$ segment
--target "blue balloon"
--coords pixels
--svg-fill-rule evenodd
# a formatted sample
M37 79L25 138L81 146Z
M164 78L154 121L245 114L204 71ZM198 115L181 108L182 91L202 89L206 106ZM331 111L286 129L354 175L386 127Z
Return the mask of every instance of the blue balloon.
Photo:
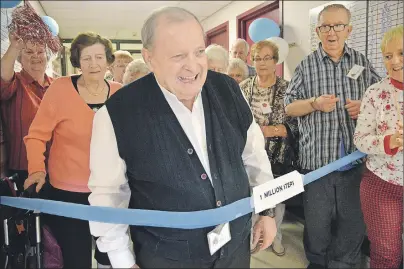
M57 36L59 32L59 27L56 21L52 18L48 16L43 16L41 17L43 21L49 28L53 36Z
M280 29L278 24L272 20L271 20L267 18L260 18L255 20L250 24L248 32L251 40L255 42L257 42L273 37L278 37L280 34Z
M21 3L22 0L13 1L7 0L3 1L0 1L1 7L2 8L13 8L17 6Z

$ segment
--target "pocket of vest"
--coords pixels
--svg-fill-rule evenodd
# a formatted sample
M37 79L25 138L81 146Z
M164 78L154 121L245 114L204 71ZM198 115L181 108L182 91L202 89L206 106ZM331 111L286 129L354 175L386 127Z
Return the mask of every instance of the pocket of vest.
M172 240L168 239L160 238L156 246L156 249L155 254L158 256L162 256L166 258L171 260L178 261L188 260L190 259L190 255L189 244L187 240Z

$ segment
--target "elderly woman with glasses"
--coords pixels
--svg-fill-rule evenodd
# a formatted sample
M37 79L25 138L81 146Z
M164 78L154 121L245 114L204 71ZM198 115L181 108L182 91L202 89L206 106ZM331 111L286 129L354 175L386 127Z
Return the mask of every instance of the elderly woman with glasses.
M208 60L208 68L209 70L221 73L226 73L228 65L229 59L228 51L221 46L216 44L210 44L205 50Z
M128 65L123 76L123 84L126 85L150 73L150 71L148 67L144 61L140 59L137 59L128 64Z
M240 86L250 106L256 121L261 127L263 133L266 140L266 148L274 176L278 177L289 172L291 167L289 162L296 156L294 138L298 133L297 124L296 120L286 116L284 109L284 98L286 90L288 86L288 82L276 75L276 67L279 57L279 51L277 46L273 43L269 41L260 41L252 46L251 53L252 61L257 73L258 74L241 82ZM278 231L275 239L272 245L272 251L277 255L282 257L285 253L285 249L282 244L282 236L280 226L282 222L285 210L285 204L280 204L276 206L276 212L275 217Z
M241 83L243 81L248 78L249 74L249 70L247 64L242 60L238 58L232 58L231 60L230 58L229 64L227 70L227 74L231 77L237 81L237 83Z
M403 25L388 30L381 41L381 49L385 66L389 76L382 81L369 87L362 101L354 138L355 144L359 150L367 154L366 170L363 175L360 190L361 204L370 242L370 268L398 268L402 259L403 249L402 241L403 225L403 116L404 112L403 93Z
M118 50L113 54L115 58L114 62L113 62L109 68L109 70L112 76L112 80L119 83L123 84L123 77L125 70L129 63L133 61L133 58L129 51Z

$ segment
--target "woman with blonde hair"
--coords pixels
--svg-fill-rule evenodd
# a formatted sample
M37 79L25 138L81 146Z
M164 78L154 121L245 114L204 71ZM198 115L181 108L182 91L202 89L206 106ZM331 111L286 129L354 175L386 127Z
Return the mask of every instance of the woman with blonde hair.
M370 268L399 268L403 253L402 237L403 231L403 117L404 112L403 93L403 25L391 29L385 33L381 43L381 49L385 66L389 76L378 83L371 85L362 100L360 112L358 119L354 138L355 144L359 150L367 154L366 169L363 176L360 188L361 204L370 242Z
M243 81L248 78L249 73L247 64L242 60L238 58L233 58L229 60L229 64L227 70L227 74L231 77L237 81L237 83L241 83Z
M227 50L221 46L216 44L210 44L205 50L208 60L208 69L217 72L222 73L226 73L229 60L229 56Z
M125 72L123 76L123 84L126 85L150 73L150 71L148 67L144 61L140 59L136 59L129 63L125 70Z
M284 99L286 90L288 86L288 82L276 75L276 68L279 58L279 48L272 42L266 40L255 43L251 49L251 57L257 74L241 82L240 86L251 109L256 122L260 125L266 141L265 145L268 157L270 161L273 174L275 178L295 170L294 165L296 161L297 151L296 144L298 133L297 120L286 115L284 108ZM282 243L282 236L280 226L282 222L285 210L285 204L278 204L275 209L275 218L277 229L277 234L272 245L272 251L277 255L282 257L285 253L285 249Z

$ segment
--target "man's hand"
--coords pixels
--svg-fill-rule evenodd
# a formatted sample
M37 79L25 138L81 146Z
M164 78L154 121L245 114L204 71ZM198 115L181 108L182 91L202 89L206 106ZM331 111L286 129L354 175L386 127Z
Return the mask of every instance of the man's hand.
M398 130L391 136L390 141L390 149L393 149L398 148L399 151L403 150L403 124L404 123L400 122L396 125L398 126Z
M314 109L324 112L328 112L327 113L332 111L335 110L336 106L336 104L339 100L339 98L337 98L333 95L323 95L319 97L313 102L313 105Z
M252 249L262 250L268 248L272 243L276 235L277 231L275 220L275 219L268 216L260 216L258 220L254 226L253 237ZM261 239L262 243L259 247L257 245Z
M24 185L24 189L26 189L33 184L37 183L36 190L37 194L41 189L42 187L45 183L45 179L46 175L44 172L36 172L32 174L25 180Z
M347 109L349 116L353 119L357 119L360 112L361 102L361 100L352 100L348 98L346 101L347 105L345 105L346 110Z

